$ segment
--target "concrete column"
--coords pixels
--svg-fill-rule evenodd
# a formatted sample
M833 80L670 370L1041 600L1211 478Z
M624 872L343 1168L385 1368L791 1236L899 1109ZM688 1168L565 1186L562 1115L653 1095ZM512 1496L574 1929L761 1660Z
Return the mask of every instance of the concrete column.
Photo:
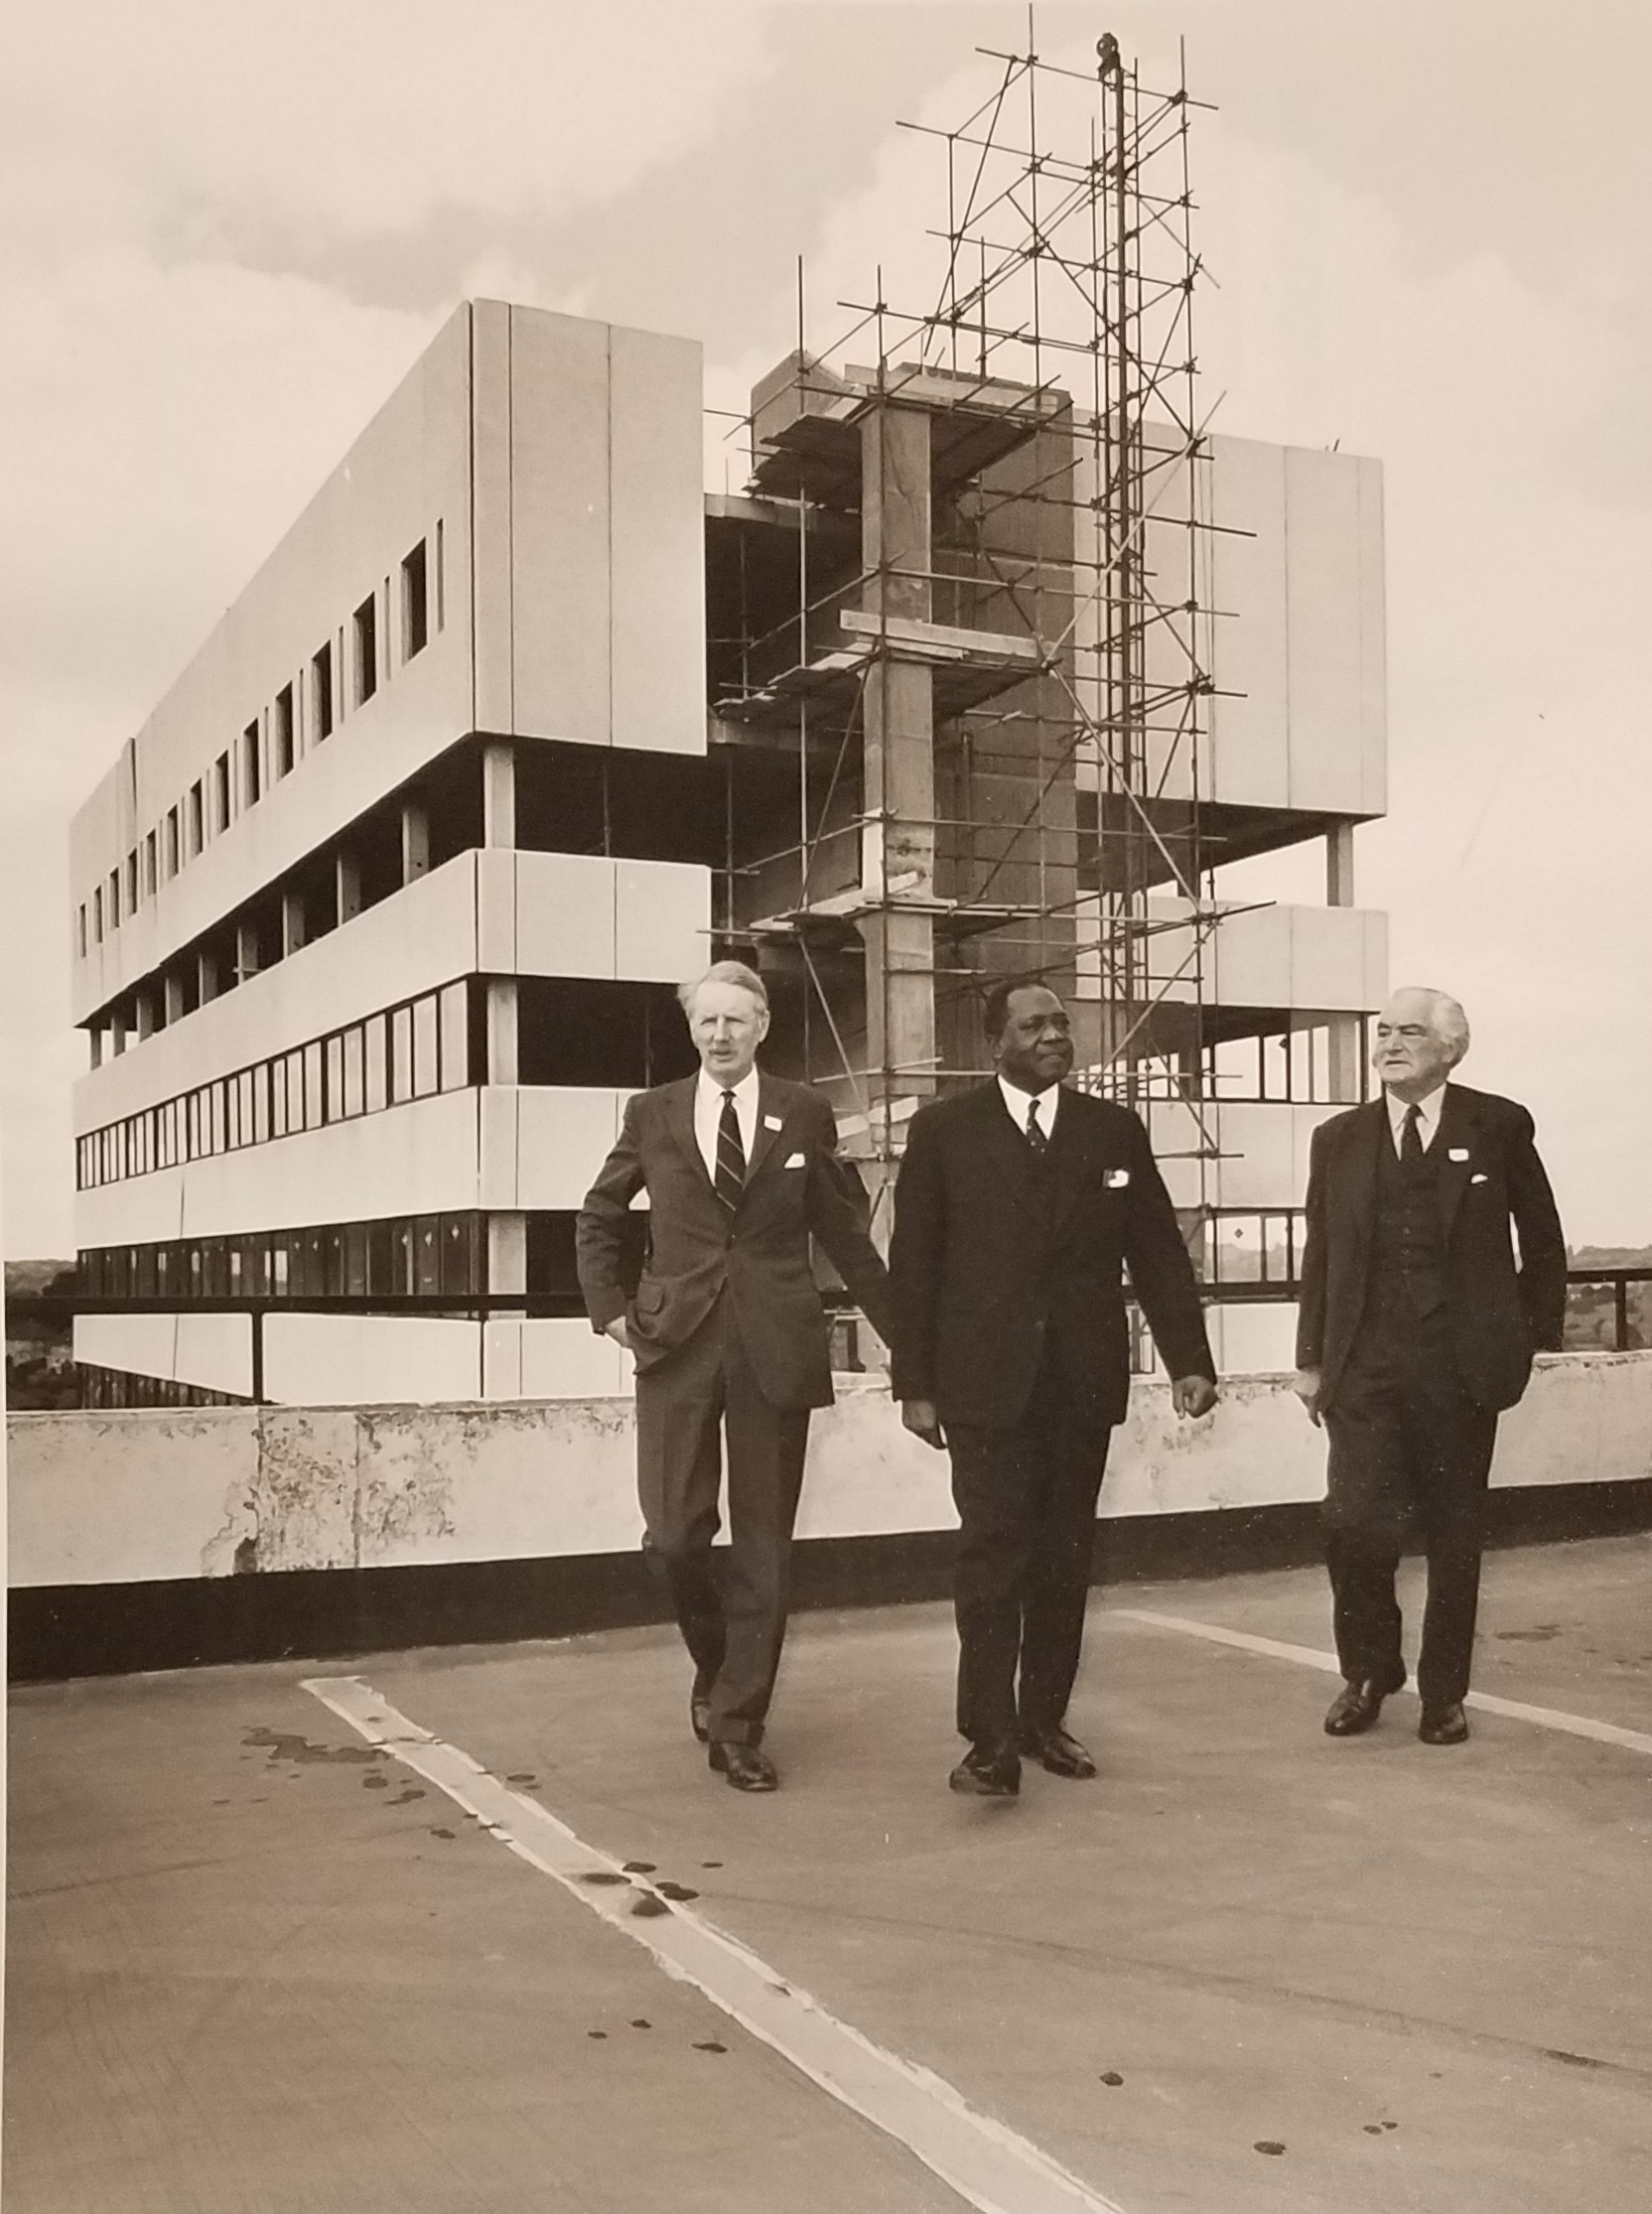
M514 783L515 750L510 743L490 743L484 749L482 758L483 843L489 847L513 848L515 844L515 792Z
M401 816L402 882L406 885L428 873L430 865L429 819L427 810L416 802L403 805Z
M140 992L135 999L136 1031L137 1038L141 1041L152 1036L155 1028L153 997L147 992Z
M526 1297L526 1215L520 1212L500 1212L487 1215L487 1263L486 1288L490 1295L513 1295Z
M93 1069L100 1067L103 1061L103 1031L101 1026L91 1026L88 1031L89 1056L89 1066Z
M1350 822L1338 822L1326 834L1326 905L1349 906L1355 904L1353 840L1355 825Z
M257 932L252 925L244 923L237 926L236 941L236 972L238 981L244 982L259 970L259 946Z
M342 850L336 857L336 890L338 922L342 924L359 914L362 905L359 864L352 854Z
M495 1085L514 1085L518 1083L518 988L515 978L489 979L486 988L486 1082Z
M302 896L295 892L288 892L282 896L282 958L288 957L306 944L306 917Z
M164 1001L166 1022L169 1026L181 1020L185 1013L185 996L182 976L174 972L168 972L164 979Z
M898 647L879 647L864 692L864 750L862 885L879 906L861 924L866 953L868 1090L875 1124L890 1100L933 1092L936 1046L932 916L924 909L934 895L935 831L933 681L927 665L900 658ZM926 621L931 614L931 499L930 417L918 409L888 406L873 410L862 427L862 548L868 614Z
M127 1040L127 1028L123 1015L117 1011L111 1014L109 1025L109 1033L112 1055L118 1056L124 1052Z
M203 1006L219 995L220 981L216 955L209 951L202 951L198 956L198 1004Z

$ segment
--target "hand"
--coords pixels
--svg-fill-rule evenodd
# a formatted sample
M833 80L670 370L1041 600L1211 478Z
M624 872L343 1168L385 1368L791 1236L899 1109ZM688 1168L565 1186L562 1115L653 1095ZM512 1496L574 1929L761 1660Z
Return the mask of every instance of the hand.
M1196 1420L1209 1413L1217 1402L1217 1387L1211 1379L1200 1374L1193 1374L1172 1380L1172 1409L1176 1415Z
M935 1450L943 1450L946 1444L934 1403L923 1400L912 1399L901 1402L901 1418L904 1427Z
M625 1350L634 1350L625 1316L621 1315L613 1318L604 1325L605 1333Z
M1319 1409L1320 1371L1316 1368L1305 1368L1299 1370L1295 1376L1293 1388L1303 1403L1314 1427L1321 1427L1321 1418Z

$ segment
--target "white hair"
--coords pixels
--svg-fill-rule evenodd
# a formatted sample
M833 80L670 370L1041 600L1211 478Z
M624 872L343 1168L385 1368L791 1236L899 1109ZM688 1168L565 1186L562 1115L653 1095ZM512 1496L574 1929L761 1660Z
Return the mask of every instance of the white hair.
M767 991L759 975L745 963L731 959L716 962L699 977L678 987L677 999L685 1015L691 1017L694 999L702 987L711 984L737 986L747 991L765 1015L769 1009Z
M1430 1001L1430 1023L1436 1034L1453 1052L1455 1061L1460 1061L1467 1052L1470 1041L1470 1028L1463 1008L1455 998L1434 987L1411 986L1402 988L1390 996L1396 998L1407 992L1414 992Z

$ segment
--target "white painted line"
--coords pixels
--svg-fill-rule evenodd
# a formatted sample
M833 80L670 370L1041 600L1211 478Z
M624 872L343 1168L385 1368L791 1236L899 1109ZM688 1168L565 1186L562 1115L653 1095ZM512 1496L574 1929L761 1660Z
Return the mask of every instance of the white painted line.
M544 1807L500 1782L461 1749L435 1737L395 1710L359 1677L308 1680L301 1686L362 1735L444 1792L511 1852L556 1880L609 1925L648 1950L668 1976L694 1987L822 2089L903 2145L981 2214L1122 2214L1122 2210L1008 2127L972 2108L952 2086L928 2070L882 2048L785 1980L736 1940L588 1845Z
M1335 1675L1341 1674L1333 1654L1181 1617L1140 1609L1110 1608L1111 1616L1184 1634L1269 1657L1287 1660ZM1596 1741L1652 1755L1652 1735L1596 1720L1472 1691L1464 1701L1467 1706Z

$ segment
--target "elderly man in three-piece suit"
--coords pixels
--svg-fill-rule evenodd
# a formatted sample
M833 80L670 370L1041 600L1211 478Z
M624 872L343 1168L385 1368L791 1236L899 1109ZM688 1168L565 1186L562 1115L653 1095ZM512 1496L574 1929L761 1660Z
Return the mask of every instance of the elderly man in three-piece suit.
M855 1172L837 1157L835 1115L822 1093L757 1072L755 1057L770 1022L765 987L749 967L721 961L680 995L702 1065L698 1075L632 1096L618 1141L587 1196L576 1227L580 1283L593 1323L635 1354L638 1486L648 1555L663 1574L695 1671L690 1705L693 1733L709 1745L710 1766L741 1791L771 1791L778 1777L761 1741L786 1624L788 1562L812 1411L833 1399L827 1319L811 1267L810 1237L818 1241L881 1335L889 1332L885 1268L866 1231L866 1197ZM627 1296L623 1259L630 1202L647 1191L648 1253L633 1295ZM721 1579L713 1568L726 1438L730 1542Z
M1074 1061L1069 1020L1059 998L1042 984L1007 981L993 987L983 1012L996 1072L987 1082L925 1107L914 1117L896 1186L890 1270L895 1312L891 1381L907 1429L949 1452L961 1534L954 1572L959 1660L956 1726L971 1747L949 1778L953 1790L994 1798L1018 1793L1024 1752L1060 1777L1093 1776L1094 1759L1064 1726L1080 1653L1093 1559L1097 1504L1111 1430L1126 1414L1130 1369L1123 1264L1171 1377L1176 1413L1199 1417L1215 1402L1214 1372L1191 1265L1141 1120L1123 1106L1062 1087Z
M1523 1396L1535 1349L1560 1347L1566 1301L1566 1244L1528 1111L1512 1101L1446 1081L1468 1048L1468 1026L1458 1003L1434 989L1409 988L1394 994L1376 1019L1373 1061L1384 1096L1323 1123L1312 1138L1299 1322L1297 1391L1329 1438L1325 1523L1335 1641L1345 1687L1324 1718L1328 1734L1357 1735L1375 1725L1384 1699L1407 1681L1394 1577L1407 1535L1420 1528L1428 1559L1428 1592L1418 1669L1422 1739L1436 1746L1462 1742L1484 1533L1484 1505L1499 1413Z

